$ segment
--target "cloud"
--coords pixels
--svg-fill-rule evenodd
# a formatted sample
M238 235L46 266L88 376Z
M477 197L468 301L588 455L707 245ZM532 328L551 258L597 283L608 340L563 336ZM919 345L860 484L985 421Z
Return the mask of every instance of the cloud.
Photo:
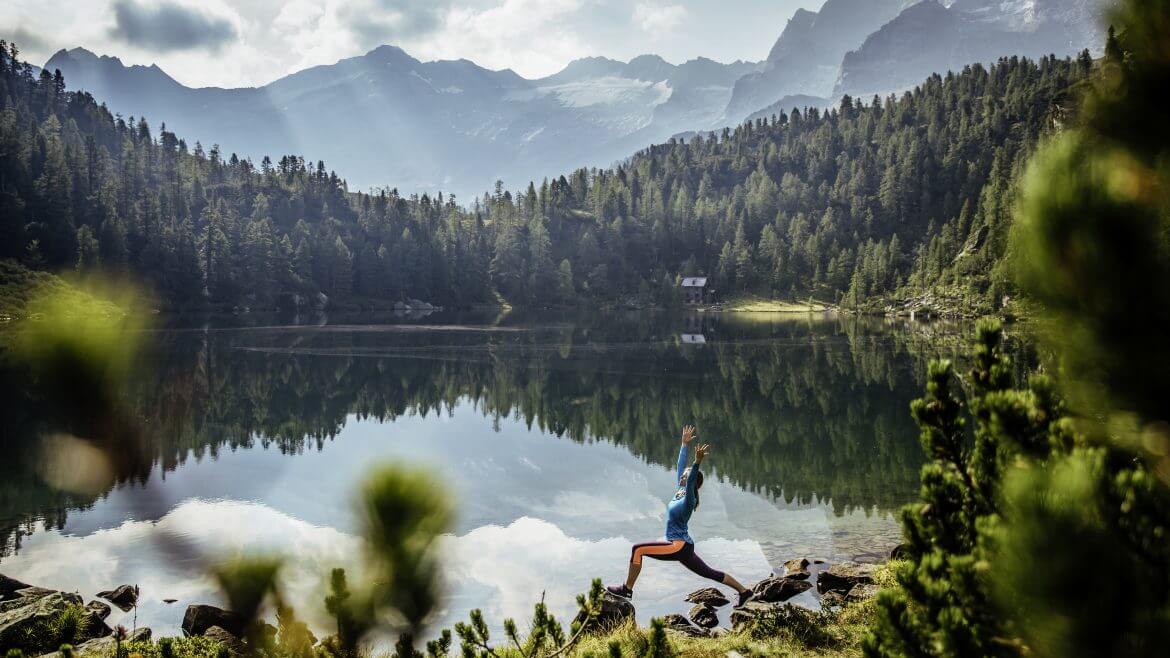
M238 23L228 16L213 14L205 10L169 2L160 3L149 6L138 4L136 0L116 0L112 5L116 25L110 31L111 36L128 44L145 49L164 52L202 48L215 52L239 37Z
M687 9L680 5L656 5L648 3L640 3L634 7L633 16L633 21L644 31L651 33L659 33L673 30L679 27L687 17Z
M11 43L15 43L21 51L40 52L48 49L49 45L47 40L39 34L33 32L23 27L17 27L10 31L7 30L0 32L0 37Z
M433 0L374 0L370 2L345 4L337 8L340 21L356 36L363 47L370 47L429 35L442 25L442 15L448 9L444 4Z

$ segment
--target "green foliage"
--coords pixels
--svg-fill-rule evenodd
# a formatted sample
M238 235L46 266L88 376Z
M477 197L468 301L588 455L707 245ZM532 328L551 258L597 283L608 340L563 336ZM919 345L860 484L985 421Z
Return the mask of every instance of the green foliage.
M901 517L911 559L896 568L897 588L884 589L878 598L878 620L865 646L868 656L1015 656L1025 651L1012 616L1000 610L988 574L995 553L988 536L1003 519L1002 473L1009 467L1045 460L1071 446L1059 401L1045 377L1032 378L1026 388L1016 388L1013 365L1003 351L1000 325L984 319L977 324L972 368L965 380L970 388L966 403L955 392L956 377L949 361L930 363L925 396L913 402L910 411L922 429L920 442L931 459L922 469L921 502L905 508ZM976 424L973 443L965 429L964 408Z
M959 432L961 403L951 391L952 376L946 363L932 366L927 396L913 405L932 462L923 468L922 503L906 509L903 522L912 560L898 570L899 588L881 592L878 618L866 643L867 654L889 656L1157 656L1170 641L1170 493L1166 372L1170 357L1164 341L1170 327L1170 293L1159 282L1170 280L1170 138L1159 94L1170 79L1170 4L1163 0L1126 0L1116 7L1105 59L1086 96L1081 125L1048 144L1029 167L1024 184L1015 250L1020 283L1043 305L1045 328L1041 335L1068 406L1049 377L1033 376L1025 388L1016 388L992 325L980 324L973 372L966 381L976 440L968 453Z
M869 297L960 282L984 302L1002 290L990 273L1006 247L1009 202L1020 167L1070 89L1089 73L1081 59L1003 60L990 68L975 64L960 72L932 76L911 92L828 110L798 109L686 141L676 140L641 151L614 169L574 171L510 192L501 184L463 208L450 196L402 195L396 189L352 194L339 176L294 154L255 163L186 143L172 131L113 116L85 92L66 92L59 76L34 77L30 66L6 52L0 56L0 177L10 190L0 209L0 256L19 259L30 267L100 269L138 274L169 304L264 307L302 305L321 291L340 304L416 297L454 304L493 302L497 293L512 303L544 305L586 300L670 303L674 294L661 284L680 275L710 274L722 295L750 292L796 299L807 296L859 305Z

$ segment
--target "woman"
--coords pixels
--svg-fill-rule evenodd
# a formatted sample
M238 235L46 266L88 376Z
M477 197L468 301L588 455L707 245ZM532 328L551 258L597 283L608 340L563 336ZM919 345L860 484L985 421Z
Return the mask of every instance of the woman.
M740 594L737 606L741 606L751 598L752 592L728 574L709 567L694 551L694 542L688 531L688 522L693 512L699 505L699 490L703 483L703 475L699 468L702 462L710 451L710 444L699 445L696 451L694 464L687 469L688 444L696 438L695 427L686 425L682 432L682 439L677 467L678 489L667 507L666 541L651 542L636 544L632 548L627 578L625 584L608 586L607 590L612 594L626 598L632 597L632 590L641 570L642 558L647 557L660 560L679 562L693 572L699 575L732 587Z

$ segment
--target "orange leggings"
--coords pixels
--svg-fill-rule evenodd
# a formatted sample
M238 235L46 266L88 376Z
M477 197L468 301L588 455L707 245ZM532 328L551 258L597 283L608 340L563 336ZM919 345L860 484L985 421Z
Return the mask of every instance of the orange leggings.
M640 566L644 557L667 561L677 561L693 572L703 577L720 582L724 580L725 574L707 565L694 551L694 545L681 540L676 540L668 542L650 542L635 544L632 548L630 562Z

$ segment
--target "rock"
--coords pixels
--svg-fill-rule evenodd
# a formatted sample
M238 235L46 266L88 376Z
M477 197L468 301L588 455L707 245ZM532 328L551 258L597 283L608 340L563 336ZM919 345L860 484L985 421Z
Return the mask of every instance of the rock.
M89 640L73 647L73 655L78 657L89 656L104 658L114 655L117 647L117 640L112 636L108 636ZM41 656L41 658L63 658L58 650Z
M685 599L686 602L706 604L717 608L729 603L729 599L719 590L713 587L707 587L695 591L689 594Z
M860 583L853 586L845 596L845 600L851 602L859 602L875 597L880 588L875 583Z
M799 594L812 588L812 584L806 580L799 578L773 576L759 582L752 588L757 600L767 603L776 603L785 601Z
M911 546L907 543L900 543L891 550L889 557L892 560L908 559L910 556Z
M237 637L243 634L245 620L235 613L214 606L202 604L194 604L187 607L181 626L182 630L189 636L207 635L207 631L213 627L218 627L230 634Z
M691 623L687 618L679 614L668 614L662 618L666 628L672 630L694 637L707 637L707 632Z
M81 597L75 594L60 592L52 592L46 595L41 595L41 588L25 588L16 591L17 597L3 602L3 607L0 611L0 647L15 646L25 641L25 634L48 622L70 606L81 606ZM87 616L89 620L80 641L109 635L111 630L102 619L88 611Z
M16 591L29 588L30 586L24 583L0 574L0 601L17 598Z
M690 620L699 626L708 629L718 625L718 619L716 610L712 605L704 603L699 603L691 608L688 614Z
M797 558L786 561L783 565L784 567L789 573L797 571L805 571L811 563L809 559L801 557L803 558Z
M109 605L101 601L93 600L85 607L100 619L104 620L110 615L112 611Z
M748 602L743 606L733 609L731 617L732 626L737 630L745 626L753 624L760 619L765 618L780 626L795 626L817 624L817 613L790 603L769 603L753 600Z
M393 310L398 311L403 311L408 310L409 307L404 302L400 301L396 301L393 305Z
M853 562L835 564L819 574L817 580L817 591L822 593L834 591L845 594L854 586L860 583L874 583L873 576L876 566L869 564L861 564Z
M170 598L165 598L167 599L163 599L163 603L166 604L172 604L178 601L176 600L178 599Z
M837 607L841 606L845 604L845 597L840 593L833 590L822 595L821 600L822 608Z
M245 654L247 650L245 643L238 637L232 633L219 626L211 626L203 633L203 637L215 642L225 649L226 649L229 655L237 656Z
M314 301L314 308L317 310L323 310L327 308L329 304L329 297L323 293L320 292L315 295Z
M129 642L146 642L152 640L152 630L148 627L142 627L130 633L126 641Z
M139 593L137 586L125 584L113 590L104 591L97 594L98 597L103 598L111 602L123 611L127 611L136 605Z
M604 631L624 624L629 619L633 619L636 610L630 601L605 592L601 600L601 609L596 618L591 624L590 632ZM586 619L583 613L579 613L575 620L582 624Z

